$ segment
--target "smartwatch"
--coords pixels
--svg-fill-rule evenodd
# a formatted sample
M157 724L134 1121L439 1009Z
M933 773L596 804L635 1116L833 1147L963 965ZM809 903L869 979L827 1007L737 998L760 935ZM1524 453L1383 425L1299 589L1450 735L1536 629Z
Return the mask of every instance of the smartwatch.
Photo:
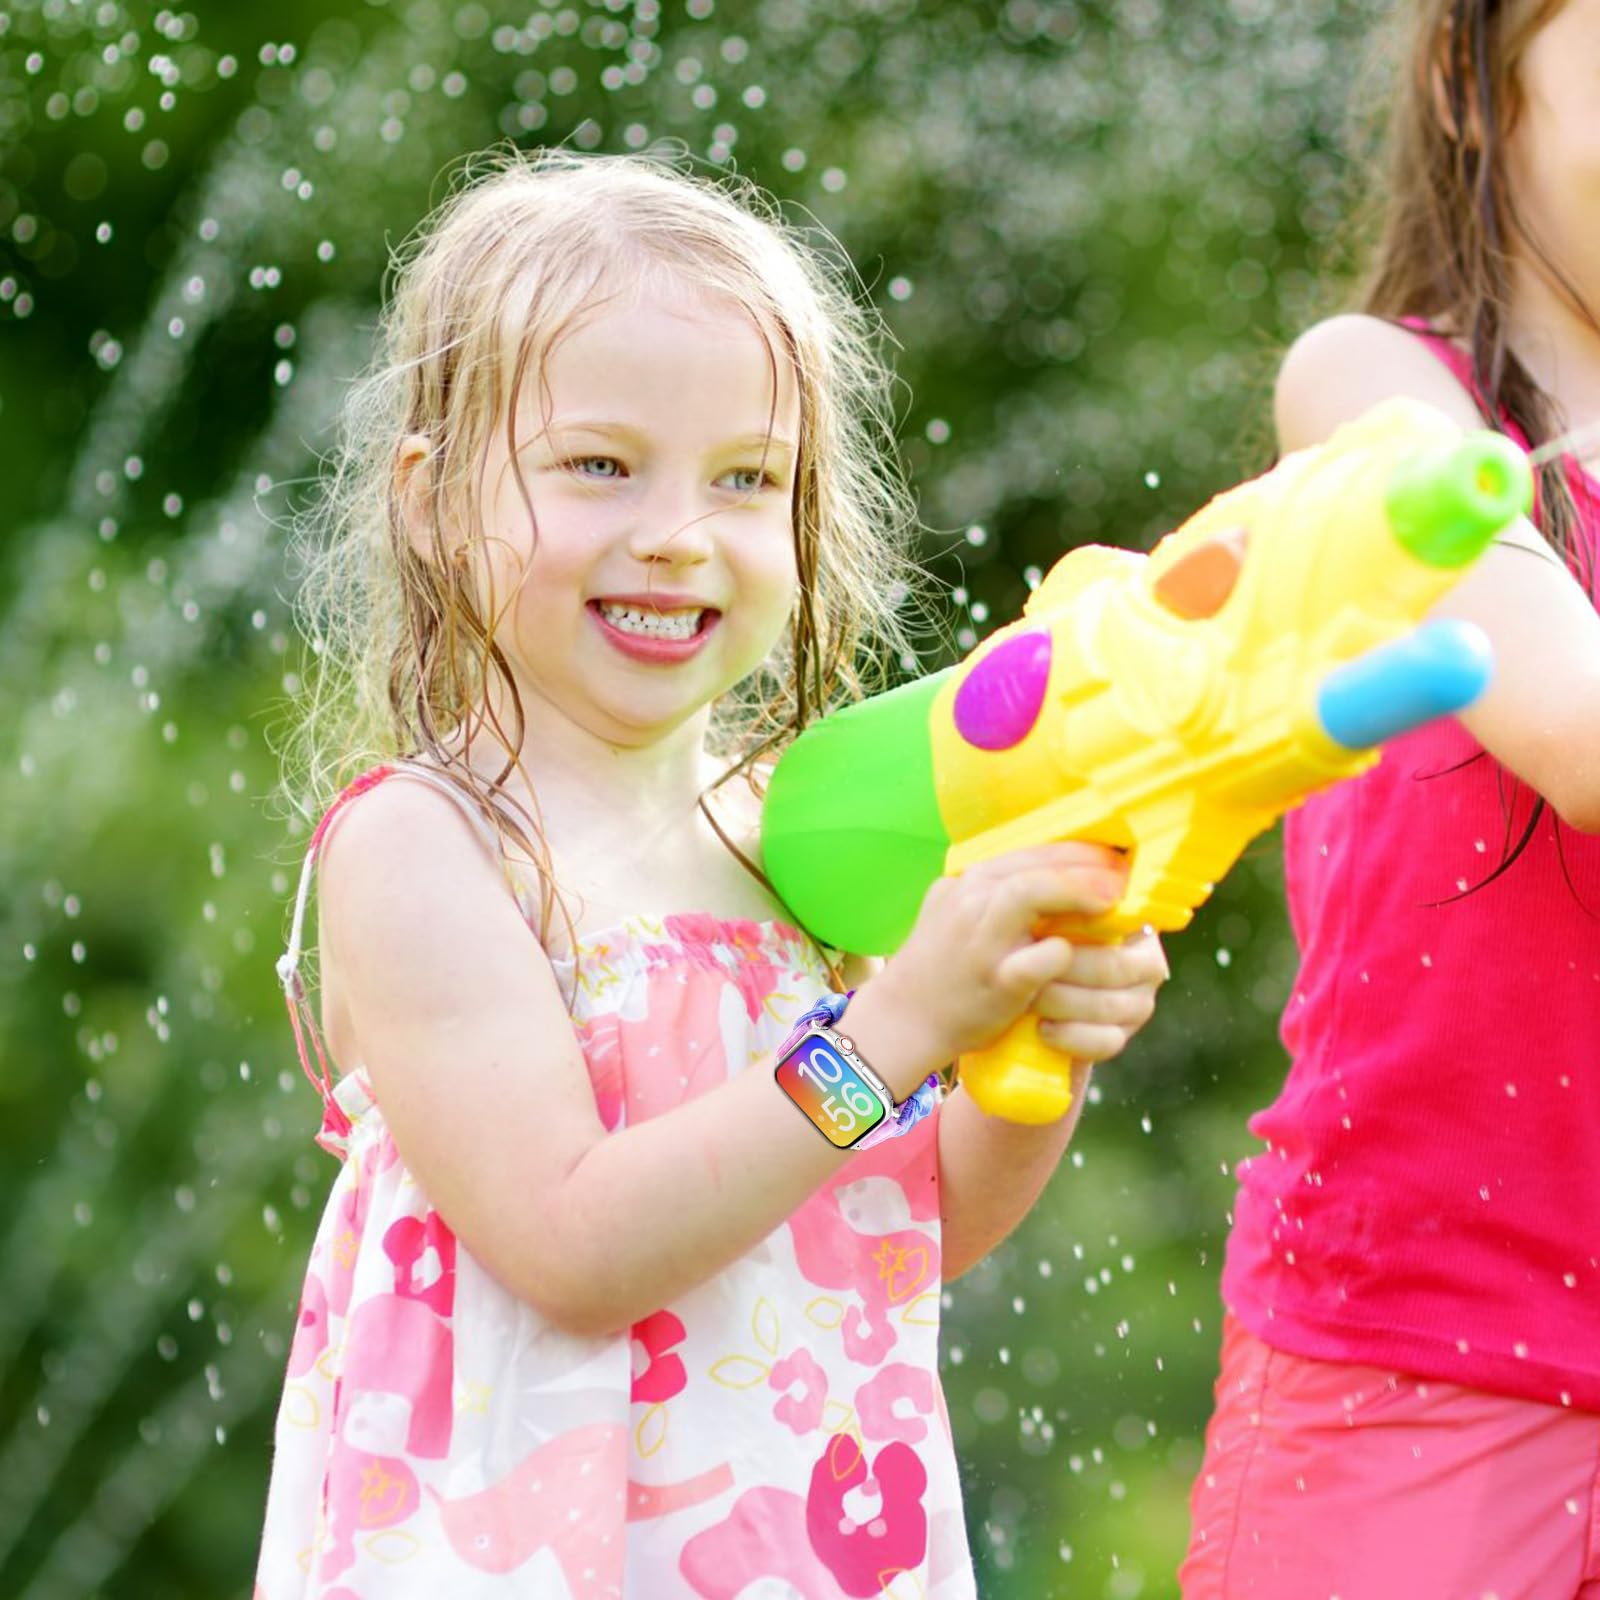
M778 1053L775 1080L794 1103L837 1149L853 1148L895 1115L895 1103L887 1086L855 1050L852 1041L834 1027L850 997L829 994L803 1015Z

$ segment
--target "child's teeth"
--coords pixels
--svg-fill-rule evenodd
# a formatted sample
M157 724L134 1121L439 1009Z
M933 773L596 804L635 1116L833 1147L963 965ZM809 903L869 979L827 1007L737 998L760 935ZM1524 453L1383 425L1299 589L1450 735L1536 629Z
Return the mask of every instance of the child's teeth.
M622 631L648 636L676 639L689 639L698 631L703 612L699 610L660 613L650 610L610 603L602 603L601 610L607 621Z

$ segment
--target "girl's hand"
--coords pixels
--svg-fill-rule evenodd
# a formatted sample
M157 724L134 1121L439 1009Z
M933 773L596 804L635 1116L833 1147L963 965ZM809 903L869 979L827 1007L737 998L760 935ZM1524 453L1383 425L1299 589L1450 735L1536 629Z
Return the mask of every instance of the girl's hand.
M1091 950L1077 951L1064 937L1036 937L1037 926L1052 916L1091 917L1107 911L1123 895L1127 868L1116 851L1097 845L1066 842L1026 848L977 864L956 877L942 878L930 888L907 941L869 986L875 1002L863 1011L889 1001L906 1024L913 1020L943 1062L988 1045L1037 1003L1048 987L1064 983L1070 993L1056 1002L1067 1017L1105 1031L1089 1042L1102 1047L1143 1022L1139 1002L1097 994L1092 1002L1081 1001L1076 990L1154 989L1153 968L1148 952L1130 956L1122 946L1090 960Z
M1120 945L1076 945L1063 975L1043 988L1031 1009L1040 1021L1039 1033L1044 1042L1081 1063L1103 1062L1118 1055L1154 1012L1156 991L1170 974L1159 938L1149 931L1131 936Z

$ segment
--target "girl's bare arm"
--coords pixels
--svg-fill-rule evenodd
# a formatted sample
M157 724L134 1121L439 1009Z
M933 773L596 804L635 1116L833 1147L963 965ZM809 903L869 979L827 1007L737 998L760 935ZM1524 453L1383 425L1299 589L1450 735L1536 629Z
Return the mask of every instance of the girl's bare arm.
M1501 538L1436 609L1436 614L1470 620L1485 629L1495 653L1495 667L1490 689L1459 719L1490 753L1545 798L1563 820L1583 832L1600 832L1600 614L1533 527L1523 522ZM1472 401L1447 369L1410 334L1376 318L1352 315L1335 318L1303 334L1287 355L1277 383L1276 418L1280 446L1285 452L1320 443L1339 425L1392 395L1409 395L1429 402L1469 429L1484 425Z
M548 959L474 832L450 801L419 785L396 783L377 787L344 815L322 845L320 894L323 936L352 1040L407 1167L468 1250L513 1293L569 1332L594 1335L618 1330L696 1286L760 1243L850 1156L831 1147L774 1083L771 1062L729 1063L730 1080L668 1112L609 1135L600 1120L588 1072ZM1042 918L1105 908L1102 864L1040 849L939 886L893 969L862 985L850 1007L849 1033L899 1098L970 1039L987 1038L1009 1023L1062 969L1065 947L1027 932ZM685 1058L720 1047L720 1040L669 1041Z

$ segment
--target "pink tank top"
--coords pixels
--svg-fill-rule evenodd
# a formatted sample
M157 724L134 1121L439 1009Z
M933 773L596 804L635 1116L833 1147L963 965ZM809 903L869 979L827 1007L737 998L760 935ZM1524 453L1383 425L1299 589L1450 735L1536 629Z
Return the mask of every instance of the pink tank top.
M1574 833L1544 808L1521 855L1498 877L1494 869L1529 827L1535 799L1452 718L1393 742L1371 772L1313 798L1285 822L1288 905L1302 960L1281 1028L1293 1064L1280 1097L1249 1124L1267 1148L1238 1166L1239 1192L1222 1285L1228 1307L1261 1340L1293 1353L1396 1370L1600 1413L1600 837ZM1579 570L1592 573L1600 521L1600 485L1571 464L1582 527ZM1419 331L1431 350L1470 388L1466 358L1446 342Z

